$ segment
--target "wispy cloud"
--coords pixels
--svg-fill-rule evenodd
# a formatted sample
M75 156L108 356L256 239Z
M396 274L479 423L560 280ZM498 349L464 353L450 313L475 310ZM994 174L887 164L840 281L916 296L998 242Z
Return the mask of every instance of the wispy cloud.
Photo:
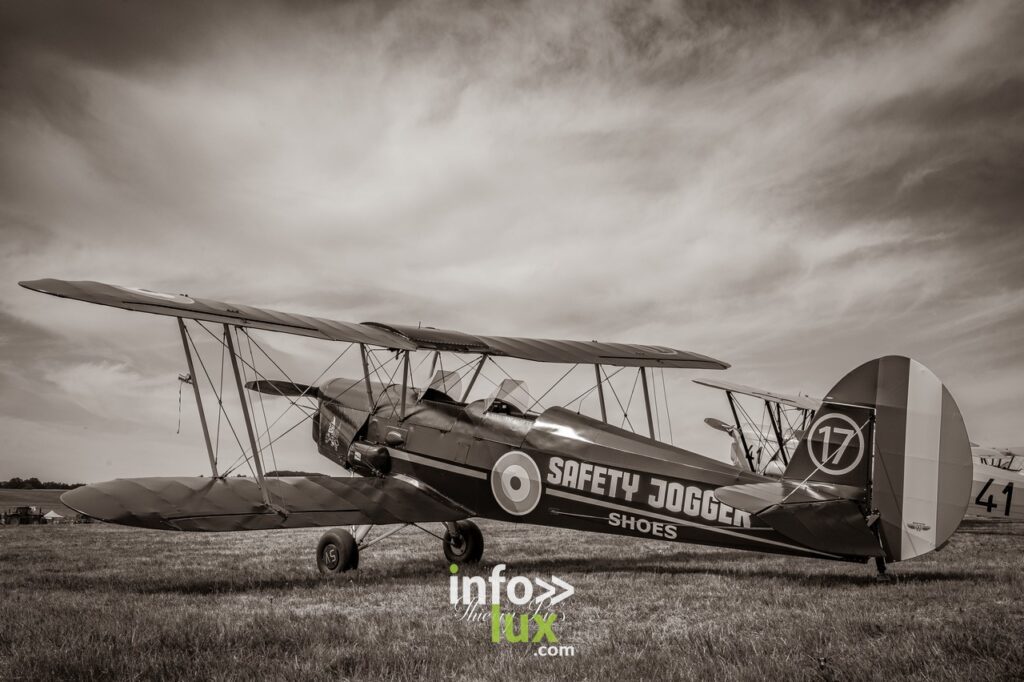
M1024 60L1018 47L1024 12L1012 1L901 6L852 2L807 9L803 3L495 3L476 7L453 2L245 5L7 4L0 71L0 267L8 276L0 298L5 323L25 331L4 334L0 403L19 436L0 451L0 473L93 478L88 464L68 453L39 473L29 453L66 447L51 438L54 423L89 427L116 450L126 423L159 422L154 441L171 442L180 358L173 323L49 299L14 288L13 281L44 276L97 279L358 320L418 321L484 333L559 336L659 343L706 352L734 362L733 378L818 393L859 361L889 351L915 355L935 369L959 398L974 439L1018 442L1022 373L1024 164ZM676 441L722 455L725 447L699 420L722 407L680 375L674 379ZM103 392L87 412L75 411L64 378L83 370ZM124 458L123 475L181 471L180 458ZM298 373L317 373L292 341L269 339ZM27 408L14 396L28 385L38 387ZM194 465L202 466L200 441L193 440Z

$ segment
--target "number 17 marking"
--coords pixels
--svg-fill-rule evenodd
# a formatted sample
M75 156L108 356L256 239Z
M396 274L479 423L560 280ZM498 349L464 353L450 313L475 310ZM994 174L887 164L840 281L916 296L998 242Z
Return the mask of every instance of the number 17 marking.
M842 456L846 451L857 432L853 429L828 426L822 426L819 431L824 435L823 444L824 462L838 465ZM830 456L828 454L831 442L831 436L833 432L840 435L845 434L845 438L834 454Z

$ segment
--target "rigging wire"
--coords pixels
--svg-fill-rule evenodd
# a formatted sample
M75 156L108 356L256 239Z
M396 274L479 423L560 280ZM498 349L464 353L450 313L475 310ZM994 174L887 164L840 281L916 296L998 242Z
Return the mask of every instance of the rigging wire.
M582 401L584 400L592 393L596 391L598 387L598 383L595 384L582 393L566 403L563 404L563 407L568 407L577 401L581 401L581 404L579 410L582 411ZM600 382L602 385L609 382L612 378L625 369L625 367L620 367L609 376L602 373L605 377Z
M223 407L222 401L203 362L202 357L188 327L183 321L183 326L189 346L193 349L193 355L198 358L211 389L218 401L219 408L217 414L216 437L214 443L214 451L213 455L214 465L219 464L219 448ZM220 391L223 392L223 376L224 364L223 349L222 347L220 382ZM198 377L192 377L193 381L198 381Z
M278 467L276 460L276 454L273 448L273 442L270 438L270 427L265 406L262 392L257 392L266 429L266 436L269 442L268 445L270 449L274 466L274 470L277 471ZM249 334L245 333L247 340L247 345L254 368L256 364L253 351L253 341ZM276 367L278 363L273 363Z
M219 430L220 416L222 413L240 450L246 451L223 404L223 393L218 394L213 385L212 379L199 352L194 340L189 333L186 326L187 335L206 378L218 401L219 412L218 413L218 449L215 453L215 461L217 461L217 455L219 455ZM222 370L223 368L223 352L222 354ZM200 321L200 326L203 326Z
M527 397L534 401L534 405L540 405L542 410L547 409L540 401L539 399L535 399L534 397L525 386L525 382L520 382L512 377L503 367L497 363L493 356L487 355L488 359L509 379L518 383L520 388L526 393ZM500 384L493 384L496 386L500 388Z
M779 504L783 504L795 493L801 488L804 487L808 480L824 467L829 461L829 457L822 457L822 461L816 465L816 466L791 492L787 494ZM870 416L865 422L858 427L858 431L863 432L870 422ZM872 450L873 450L872 457L877 450L877 444L874 444Z
M401 361L395 364L397 365L388 378L387 382L380 381L382 373L386 373L386 363L391 361L378 364L373 356L374 351L367 351L366 355L375 375L384 388L374 401L371 411L375 411L380 404L381 399L386 395L392 407L392 416L397 409L397 405L392 398L388 389L394 384L394 379L398 370L402 365ZM377 371L379 366L380 372Z
M218 413L217 446L215 453L215 462L218 461L219 449L220 419L222 414L227 422L238 445L241 453L233 462L223 477L235 470L240 464L239 459L243 458L251 472L256 475L249 458L249 449L243 445L223 404L223 390L224 358L227 348L227 344L211 332L201 321L197 321L200 327L216 341L221 344L221 375L220 379L221 389L218 394L200 353L190 333L188 337L208 381L218 400L219 409ZM299 404L298 400L305 396L306 390L296 400L278 391L290 404L273 422L268 424L266 431L257 433L257 444L260 448L264 437L272 443L280 438L271 438L270 429L280 421L291 407L295 407L305 414L300 423L313 417L317 411L315 407ZM236 356L241 362L241 371L247 380L248 376L246 368L252 369L256 377L262 379L267 379L256 367L254 356L250 345L251 365L240 351ZM294 384L292 380L257 342L243 328L243 332L250 341ZM350 350L353 344L350 343L320 374L313 382L314 384ZM250 409L255 412L250 396L247 396ZM275 467L277 466L276 457L272 451ZM264 408L265 424L267 419ZM262 406L262 393L260 398Z
M270 442L275 443L306 421L313 418L309 415L305 415L294 424L277 436ZM364 379L359 379L352 382L349 386L339 393L332 396L332 400L339 398L354 388L363 384ZM229 474L242 464L241 460L242 456L241 454L232 464L225 476ZM243 455L247 454L247 450L244 454Z
M291 397L286 395L279 389L275 389L281 397L285 398L294 406L301 410L313 409L310 406L298 404L297 400L291 400ZM243 366L247 366L254 371L258 378L267 379L254 366L250 365L240 353L236 353L236 358L240 361ZM199 324L209 335L220 343L226 349L227 347L224 341L216 336L201 323Z
M461 365L453 371L458 374L458 378L460 386L464 378L466 377L475 366L477 362L481 359L477 356L473 356L468 360L463 361ZM461 361L463 358L457 358ZM466 371L468 367L469 371Z
M575 369L579 366L578 362L571 367L549 388L537 399L530 406L525 412L530 412L534 406L535 406L555 388Z
M410 368L410 373L413 377L419 370L422 366L425 361L432 353L427 353L422 356L419 361L415 366ZM428 380L427 386L429 387L429 383L433 377L428 377L427 382ZM436 352L440 351L433 351Z
M617 403L624 416L624 423L628 424L632 432L636 433L628 416L627 410L623 406L621 401L618 396L613 384L607 376L607 375L602 369L602 374L604 374L608 380L608 384ZM635 388L635 381L634 383L634 390Z
M350 343L320 374L313 382L314 386L330 369L355 345ZM290 427L281 434L273 438L271 442L275 443L282 437L306 421L312 419L315 413L304 414L304 416L297 423ZM228 474L235 470L241 463L241 458L248 456L248 448L242 447L242 453L232 463L228 470ZM333 400L339 398L353 388L362 384L364 380L360 378L351 384L337 395L332 396ZM288 412L289 408L286 407L284 411L272 422L264 435L270 439L270 428L273 428Z
M311 381L295 400L306 398L312 401L316 399L312 395L307 395L310 390L316 387L320 380L333 366L339 362L342 358L355 344L349 343L334 360L321 371L318 376ZM250 340L261 352L265 356L276 366L290 383L295 384L297 383L277 364L266 350L249 334L247 330L242 330ZM289 398L289 396L284 397Z
M252 464L262 465L262 459L256 460L261 457L261 441L257 436L255 446L256 450L250 452L254 461L250 461L250 457L246 457L246 461L255 478L259 479L259 465L254 472ZM254 416L254 411L252 406L251 395L243 390L240 396L240 403L244 411L247 406L250 418L247 424L247 429L251 428L252 423ZM241 381L243 386L247 383L248 379L245 362L241 355L236 332L234 340L234 344L236 349L235 356L241 361L240 370ZM225 329L225 334L230 336L231 332L230 327Z
M218 461L219 453L219 420L221 412L228 424L237 443L238 443L241 453L240 457L244 457L250 471L255 477L256 473L253 469L248 457L249 449L242 444L231 419L223 405L223 387L224 357L228 347L223 338L220 338L215 335L200 321L198 323L200 327L215 340L221 344L222 349L221 372L221 393L217 395L220 411L218 414L218 435L217 448L215 456L215 462ZM255 374L259 378L266 378L256 369L254 364L250 365L239 350L235 357L241 362L241 372L246 380L248 377L246 367L252 368ZM205 364L194 342L189 335L193 347L210 384L212 390L212 382L206 369ZM295 407L303 411L307 409L313 409L308 406L298 404L296 399L294 402L289 396L285 396L280 390L277 391L289 401L290 405ZM269 438L269 426L266 434L257 433L257 447L259 447L264 435ZM269 425L271 427L275 424L287 413L288 407L284 411L273 423ZM246 393L246 399L250 407L250 411L254 413L250 396ZM232 471L236 468L235 463L237 463L239 458L237 456L229 470ZM312 417L314 411L305 414L308 417ZM230 333L226 329L225 334Z
M317 386L320 380L355 344L350 343L307 387L294 401L289 400L289 404L273 422L268 427L267 431L278 423L285 415L292 406L296 406L295 402L304 397L313 400L313 396L306 396L306 393L311 389ZM312 412L306 415L306 419L312 419L320 408L317 406L312 408ZM357 385L363 382L363 379L359 379L352 385ZM351 388L351 386L337 396L342 395ZM291 381L290 377L285 376ZM296 382L292 381L293 385Z
M452 353L453 357L463 363L449 372L457 374L458 380L458 385L461 386L462 381L468 372L464 373L465 369L474 365L479 361L479 357L473 356L468 360L463 361L457 354ZM454 388L455 386L450 387L446 379L443 385L444 393L448 393L449 388ZM439 357L438 362L441 371L444 372L443 366L443 362L439 351L437 351ZM429 355L424 356L417 367L421 366L426 359ZM454 396L453 398L457 399L461 396ZM427 388L432 384L428 383Z
M626 405L624 412L624 418L622 424L619 426L624 426L628 420L627 412L631 405L633 398L635 394L637 385L640 377L640 373L638 372L634 380L630 395ZM630 421L630 426L633 431L632 426Z

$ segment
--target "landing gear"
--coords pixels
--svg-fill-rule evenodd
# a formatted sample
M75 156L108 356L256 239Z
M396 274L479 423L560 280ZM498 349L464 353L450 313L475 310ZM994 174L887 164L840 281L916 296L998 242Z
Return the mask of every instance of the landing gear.
M336 528L325 533L320 540L317 549L317 567L321 574L329 575L341 573L358 568L359 556L359 549L355 539L347 530Z
M886 584L895 582L894 577L890 574L887 573L887 566L884 557L876 557L875 562L878 573L876 577L876 582L881 583L886 583Z
M484 548L483 536L477 525L470 521L449 522L445 523L446 531L443 540L443 549L445 557L449 562L459 564L473 564L480 561Z
M317 567L321 574L332 575L343 573L358 568L360 551L382 541L406 528L412 526L443 541L444 555L450 563L472 564L480 561L484 547L483 536L477 525L470 521L445 522L445 532L443 537L418 524L410 523L398 525L368 540L372 525L353 526L351 531L340 528L331 529L321 537L317 549Z

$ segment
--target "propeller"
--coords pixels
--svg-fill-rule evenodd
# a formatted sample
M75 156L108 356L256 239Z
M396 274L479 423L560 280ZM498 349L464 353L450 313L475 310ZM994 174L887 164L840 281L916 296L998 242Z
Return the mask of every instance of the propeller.
M277 380L259 380L246 382L245 387L249 390L274 396L295 397L304 396L314 398L319 398L320 394L318 388L312 386L294 383L289 381Z
M707 425L716 430L732 435L735 430L735 426L716 418L708 417L704 421Z

